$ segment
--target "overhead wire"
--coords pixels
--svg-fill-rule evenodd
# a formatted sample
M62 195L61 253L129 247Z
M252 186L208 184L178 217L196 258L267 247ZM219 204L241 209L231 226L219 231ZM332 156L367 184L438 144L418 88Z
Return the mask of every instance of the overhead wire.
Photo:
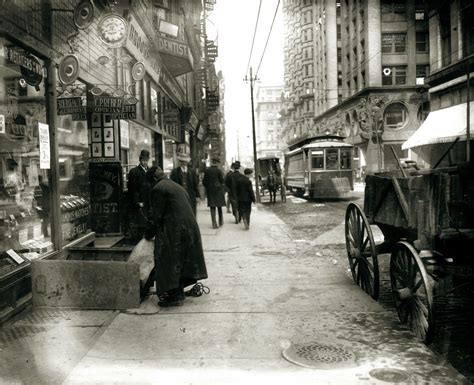
M278 11L280 3L280 0L278 0L278 1L273 18L268 35L266 41L263 52L258 65L257 69L255 73L255 79L257 76L264 57L266 50L271 34L274 24Z
M254 46L256 34L258 25L260 12L262 3L262 0L260 0L259 5L256 22L255 25L253 37L252 41L251 48L248 61L247 68L245 72L247 75L249 68Z

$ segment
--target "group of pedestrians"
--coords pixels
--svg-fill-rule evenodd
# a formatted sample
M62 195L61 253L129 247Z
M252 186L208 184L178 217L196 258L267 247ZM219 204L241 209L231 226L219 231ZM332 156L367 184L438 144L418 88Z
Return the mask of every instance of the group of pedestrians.
M227 192L230 203L236 224L244 221L244 228L248 231L250 224L251 205L255 202L255 196L251 182L249 178L252 173L252 169L245 169L243 174L239 172L241 166L239 161L232 163L231 169L224 178L222 171L219 168L219 159L213 159L210 168L206 169L203 180L203 184L206 189L208 205L211 211L211 219L213 228L223 227L224 223L222 207L227 206L225 199L225 192ZM219 217L219 224L217 224L216 217L216 209Z
M135 245L144 238L148 240L154 239L154 267L141 291L142 298L148 295L149 288L155 283L160 307L181 306L186 296L199 296L210 290L198 281L208 277L203 251L200 231L196 219L196 205L200 196L198 187L199 179L192 167L189 157L179 156L179 166L172 170L168 179L161 168L156 166L148 167L150 156L148 151L142 150L139 157L139 164L130 170L128 180L130 238ZM224 226L223 208L226 204L224 191L228 192L236 224L243 220L245 229L249 230L251 206L255 201L255 196L250 178L253 170L245 169L241 175L239 160L232 164L230 172L224 177L219 167L220 159L212 159L211 166L206 169L202 181L207 193L207 201L211 214L212 227L216 228ZM191 285L190 289L184 290Z

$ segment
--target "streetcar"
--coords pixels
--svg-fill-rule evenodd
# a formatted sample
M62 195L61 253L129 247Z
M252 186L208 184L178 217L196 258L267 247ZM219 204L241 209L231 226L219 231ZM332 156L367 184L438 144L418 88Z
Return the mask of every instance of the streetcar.
M310 198L343 198L348 196L353 189L353 171L352 167L353 145L344 142L344 138L340 136L330 134L326 134L304 139L298 143L291 145L289 151L285 156L285 179L286 187L298 196L307 196Z

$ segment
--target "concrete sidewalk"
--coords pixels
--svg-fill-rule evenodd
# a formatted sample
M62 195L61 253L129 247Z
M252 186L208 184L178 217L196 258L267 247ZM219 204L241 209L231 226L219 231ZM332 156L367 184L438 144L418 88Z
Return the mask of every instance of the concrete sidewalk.
M415 341L411 333L399 325L395 314L388 312L364 293L338 268L313 245L313 249L294 241L286 225L272 213L259 206L253 212L249 232L233 222L233 217L226 213L224 228L213 230L208 210L202 202L198 209L198 219L201 229L209 277L204 283L212 292L208 295L187 299L182 307L164 309L158 308L156 295L151 297L139 308L120 313L107 322L97 320L92 324L99 328L89 336L93 344L83 347L83 355L76 354L61 374L44 383L54 383L65 378L67 384L263 384L378 384L395 383L418 384L467 384L462 376L423 345ZM308 369L289 362L281 354L290 344L320 343L335 349L320 355L322 369ZM46 358L48 353L54 356L54 342L44 342L42 349L37 348L36 362ZM44 367L40 379L47 380ZM333 352L342 352L339 358Z

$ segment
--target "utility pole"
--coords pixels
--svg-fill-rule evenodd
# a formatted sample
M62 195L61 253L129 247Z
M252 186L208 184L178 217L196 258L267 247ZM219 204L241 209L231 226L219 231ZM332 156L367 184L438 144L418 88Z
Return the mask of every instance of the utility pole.
M252 124L253 144L254 166L255 173L255 177L256 199L257 203L260 203L259 180L258 180L260 172L258 163L257 159L256 136L255 121L254 110L254 106L253 87L254 83L257 79L252 77L252 67L250 67L250 78L249 80L246 75L244 81L250 81L251 102L252 116Z

